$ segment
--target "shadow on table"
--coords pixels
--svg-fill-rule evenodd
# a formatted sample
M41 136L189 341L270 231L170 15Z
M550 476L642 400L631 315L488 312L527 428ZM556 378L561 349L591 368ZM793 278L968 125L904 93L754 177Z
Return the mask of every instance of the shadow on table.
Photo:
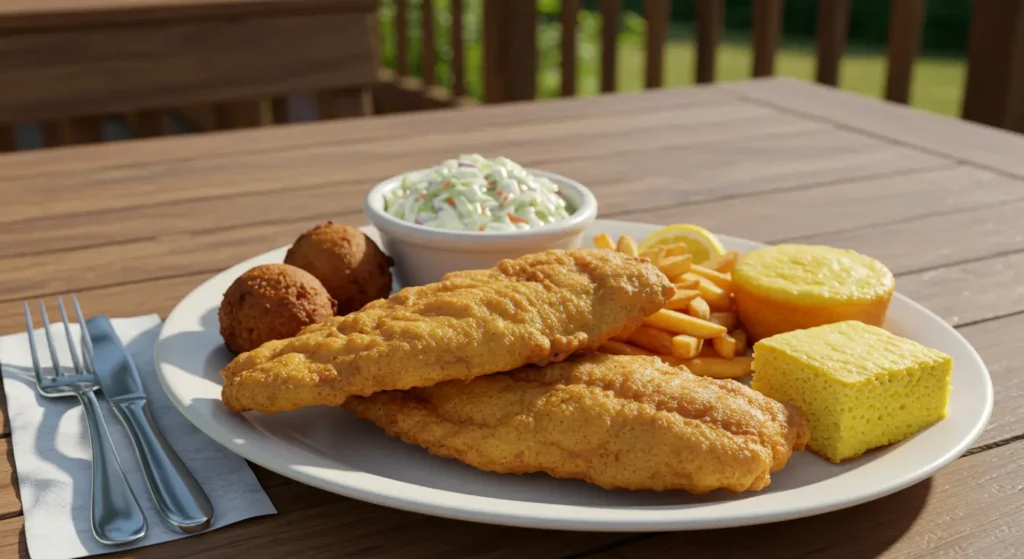
M690 556L755 557L762 559L779 559L797 557L864 558L878 557L899 541L914 524L926 503L933 483L930 478L899 492L853 508L796 520L739 528L665 534L631 545L637 556L664 556L669 549L685 550Z
M7 380L23 384L37 400L39 406L43 411L43 416L39 420L39 429L36 434L36 449L39 459L67 472L70 478L71 510L89 512L91 500L91 460L70 456L57 448L57 432L65 414L82 404L75 397L45 398L37 392L34 373L24 368L8 365L5 369ZM88 514L72 514L76 535L84 542L91 539L91 520ZM17 477L17 465L14 455L14 444L9 445L7 458L11 464L11 482L24 511L24 503ZM36 480L34 491L38 498L43 497L49 489L61 482L49 482L40 478ZM27 557L27 550L23 526L19 534L19 554L24 549ZM54 372L51 366L43 366L43 376L53 376ZM104 412L104 420L109 426L110 418ZM64 368L66 373L73 374L71 368Z
M178 332L167 337L163 342L165 346L173 349L160 354L161 359L183 371L210 378L220 383L219 374L214 374L230 362L236 356L221 343L219 318L217 308L212 308L200 317L201 330ZM195 351L205 352L202 370L196 372ZM212 338L217 340L216 347L210 348Z

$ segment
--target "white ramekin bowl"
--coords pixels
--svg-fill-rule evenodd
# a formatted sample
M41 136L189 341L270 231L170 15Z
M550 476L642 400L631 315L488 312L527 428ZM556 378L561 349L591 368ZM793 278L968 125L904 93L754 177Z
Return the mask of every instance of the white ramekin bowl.
M399 186L405 173L387 179L373 187L365 199L364 210L371 222L379 232L384 251L394 259L396 275L403 286L420 285L435 282L450 271L491 268L502 259L552 249L564 249L580 247L585 230L597 217L597 202L592 193L580 183L553 173L528 168L529 173L550 179L561 187L562 194L575 211L566 220L534 229L510 232L469 232L434 229L397 219L384 211L384 194Z

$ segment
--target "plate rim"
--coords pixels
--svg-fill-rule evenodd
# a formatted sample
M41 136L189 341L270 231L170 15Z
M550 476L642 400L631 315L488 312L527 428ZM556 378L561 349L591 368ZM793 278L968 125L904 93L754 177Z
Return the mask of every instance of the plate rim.
M208 417L199 418L168 384L168 374L164 367L177 367L161 359L161 349L179 312L185 313L185 303L207 285L229 271L286 249L288 244L253 256L231 265L199 284L180 300L162 322L154 351L156 373L162 388L172 403L195 427L227 449L250 461L295 481L343 496L386 507L451 519L536 529L617 532L656 531L679 531L746 526L813 516L851 507L892 494L929 478L961 456L981 435L990 421L994 403L994 390L990 372L973 346L953 327L927 308L897 291L893 297L955 336L973 363L983 374L984 409L970 432L938 458L912 475L902 475L879 485L809 506L797 504L786 506L780 510L739 512L730 515L680 518L672 515L672 509L661 506L658 517L639 520L604 516L584 518L570 516L572 511L601 509L617 511L630 507L599 507L518 501L449 491L369 474L385 480L389 484L413 486L424 492L458 495L461 502L455 505L444 501L372 490L363 485L342 482L311 473L318 467L288 464L261 450L264 443L281 444L279 439L268 435L244 419L239 421L248 427L246 435L256 434L270 440L257 445L224 427L212 429ZM661 227L657 224L599 218L590 227ZM742 244L768 246L767 243L716 233L726 246L736 241ZM527 504L532 509L528 516L509 511L508 503ZM360 228L365 231L376 230L371 224Z

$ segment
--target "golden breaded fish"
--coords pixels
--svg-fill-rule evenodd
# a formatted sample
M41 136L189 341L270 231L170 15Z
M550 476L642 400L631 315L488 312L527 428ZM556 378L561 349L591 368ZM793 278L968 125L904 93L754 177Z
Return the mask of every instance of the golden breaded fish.
M366 396L379 391L428 386L447 380L468 380L478 376L511 370L524 365L558 362L577 350L594 349L609 338L633 330L646 317L662 307L675 291L668 279L649 261L602 249L552 250L500 262L495 268L451 273L435 284L404 289L388 299L370 303L357 312L306 328L295 337L271 342L239 356L220 372L225 380L221 400L233 411L279 412L315 405L339 405L352 395Z
M682 368L673 368L654 357L607 355L594 352L544 367L525 367L509 373L479 377L467 383L456 381L405 391L392 391L348 399L343 407L383 428L387 433L443 457L454 458L482 470L512 474L545 472L554 477L582 479L607 489L656 490L685 490L699 495L719 488L731 491L760 490L770 483L770 473L783 468L795 450L802 450L810 437L806 417L798 408L776 402L737 382L697 376Z

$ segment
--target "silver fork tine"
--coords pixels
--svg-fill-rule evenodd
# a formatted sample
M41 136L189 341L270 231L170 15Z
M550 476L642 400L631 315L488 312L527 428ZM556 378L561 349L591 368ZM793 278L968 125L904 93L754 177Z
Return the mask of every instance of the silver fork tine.
M58 296L58 305L67 339L69 349L76 375L84 375L85 371L83 370L81 362L79 358L70 328L66 311L62 297ZM84 324L79 323L80 328L84 328Z
M39 362L37 349L34 337L34 328L30 308L27 301L23 301L28 339L36 381L41 386L45 383L42 374L42 369Z
M81 333L81 346L84 363L87 373L95 375L93 346L85 325L85 320L76 296L73 292L71 296Z
M52 363L56 376L64 376L60 363L49 325L49 321L43 300L39 299L39 304L44 330L51 356Z

